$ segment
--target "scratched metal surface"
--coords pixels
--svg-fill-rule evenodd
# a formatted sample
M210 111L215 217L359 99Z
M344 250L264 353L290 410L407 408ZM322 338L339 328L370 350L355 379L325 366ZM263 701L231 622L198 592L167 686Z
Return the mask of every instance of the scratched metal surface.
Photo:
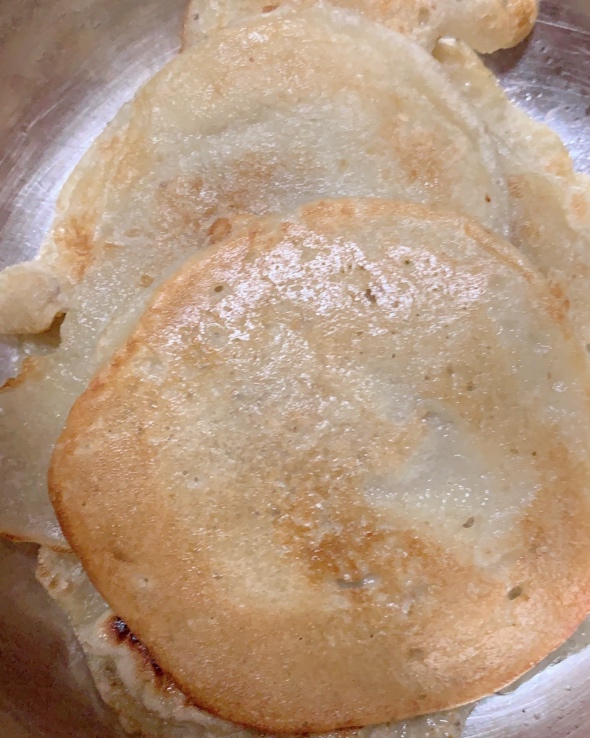
M0 267L34 255L51 220L59 188L86 148L132 93L176 52L184 0L0 0ZM33 550L0 543L0 735L9 738L118 738L121 734L111 717L92 693L79 651L68 635L65 619L32 581ZM531 38L518 48L487 58L512 98L532 115L553 127L567 144L580 170L590 173L590 0L543 0L540 22ZM464 738L590 738L590 648L545 669L511 693L481 701L467 723ZM8 369L11 358L10 346L0 350L0 375Z

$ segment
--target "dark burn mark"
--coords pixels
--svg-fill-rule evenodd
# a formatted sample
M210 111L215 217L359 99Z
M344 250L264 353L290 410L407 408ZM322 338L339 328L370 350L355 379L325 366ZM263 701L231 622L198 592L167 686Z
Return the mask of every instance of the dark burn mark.
M367 288L364 293L364 295L369 301L369 302L373 304L376 303L377 299L375 295L372 291L371 288Z
M521 596L522 596L523 592L523 587L519 585L514 587L507 593L507 598L511 601L516 599Z
M113 549L113 558L117 561L128 564L132 563L132 559L119 547L115 545Z
M163 670L159 666L153 659L149 661L152 668L156 677L156 678L161 679L163 678L164 674Z
M111 630L115 636L118 643L121 643L127 639L130 634L130 630L124 621L118 617L114 617L111 623Z
M108 629L118 645L127 644L129 648L139 655L147 666L151 668L156 678L160 680L164 677L164 672L154 659L151 656L147 648L130 630L127 624L119 616L114 616L109 622Z

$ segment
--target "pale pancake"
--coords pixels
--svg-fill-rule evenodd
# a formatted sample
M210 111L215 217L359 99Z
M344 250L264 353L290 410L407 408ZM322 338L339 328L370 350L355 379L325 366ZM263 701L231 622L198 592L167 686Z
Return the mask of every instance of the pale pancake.
M64 531L94 584L164 669L199 706L234 722L272 731L308 732L387 722L470 702L514 680L569 636L590 610L590 367L560 304L518 251L468 218L380 200L341 200L306 206L288 218L255 219L218 248L189 261L160 289L132 335L74 405L53 457L49 489Z
M516 45L526 37L532 29L537 16L538 0L333 0L333 5L357 12L374 21L382 23L414 40L429 51L442 35L461 39L478 51L487 53ZM253 15L273 12L282 7L301 8L317 4L317 0L189 0L183 30L183 47L186 48L202 40L203 36L219 28L238 23Z
M45 251L69 303L59 351L29 364L27 372L0 396L0 476L3 480L0 531L52 545L64 545L47 497L46 473L51 451L75 397L127 333L157 283L176 260L223 237L235 212L280 212L321 196L370 195L409 199L467 212L498 232L508 233L509 219L506 185L496 161L495 145L471 109L429 55L397 33L344 12L313 8L300 13L253 19L243 27L227 29L176 58L127 105L78 166L59 199L57 219ZM0 318L0 332L14 326L14 314L9 322ZM29 311L22 312L28 326Z
M519 247L548 278L556 295L560 295L569 308L571 319L585 343L590 344L590 181L587 176L576 174L569 154L557 135L546 126L531 119L508 100L495 78L476 55L464 44L445 40L436 47L435 54L452 80L475 107L491 133L496 138L506 178L510 189L513 225L512 242Z
M196 707L152 660L148 652L104 601L90 583L77 557L72 554L60 554L41 548L36 577L69 616L76 635L84 651L92 674L101 697L116 712L126 732L151 738L243 738L268 735L227 722ZM459 738L464 724L472 708L468 706L462 708L398 723L381 725L359 730L320 734L322 738Z
M175 196L185 199L185 209L196 207L194 219L184 212L185 225L190 226L196 218L210 215L212 198L225 193L231 210L265 211L274 209L261 201L264 194L276 201L289 184L297 185L305 163L318 195L337 195L353 186L347 180L357 177L359 194L368 178L381 195L446 206L477 217L483 224L504 235L509 234L507 197L495 150L476 116L459 98L431 57L400 36L341 9L322 5L297 12L286 8L271 17L250 17L242 28L212 37L198 52L174 61L141 90L133 106L126 105L79 165L59 196L55 221L39 259L29 263L36 282L25 283L23 265L19 265L18 279L5 275L5 283L23 303L23 315L19 326L18 299L0 319L0 333L17 334L43 330L49 325L51 307L57 300L50 271L60 279L62 290L54 314L63 308L72 285L79 282L101 245L118 246L145 234L147 223L138 235L128 216L117 219L132 188L152 165L148 180L172 182L182 191L155 198L148 186L154 182L140 181L147 191L138 193L160 212ZM285 70L295 45L344 44L341 49L313 49L312 69L306 69L300 48L297 68ZM47 283L35 300L39 325L32 326L26 298L36 286L42 272ZM287 137L283 115L294 118L298 112L303 129L297 138ZM164 166L172 146L176 146L183 177ZM144 202L139 211L156 234L163 229ZM281 181L278 194L269 183L273 176L295 177L295 182ZM339 122L338 128L316 132L314 124ZM355 151L350 138L358 132L363 155ZM312 94L332 104L317 111ZM200 136L209 139L200 152L194 149ZM248 186L259 188L256 196L243 193ZM251 138L258 135L261 152L254 148ZM117 225L134 233L113 234ZM243 110L247 126L235 119ZM322 62L327 80L319 80ZM149 114L151 107L159 109L153 120ZM193 199L208 200L197 207ZM289 162L295 154L304 160ZM227 152L227 137L234 139ZM260 72L267 66L276 73ZM297 99L286 99L295 90ZM376 161L378 150L385 161ZM221 160L225 172L217 171ZM163 133L165 141L154 140Z
M56 317L66 308L67 302L58 278L53 269L47 265L44 258L37 261L13 265L0 272L0 315L2 319L2 330L9 335L42 333L48 330Z

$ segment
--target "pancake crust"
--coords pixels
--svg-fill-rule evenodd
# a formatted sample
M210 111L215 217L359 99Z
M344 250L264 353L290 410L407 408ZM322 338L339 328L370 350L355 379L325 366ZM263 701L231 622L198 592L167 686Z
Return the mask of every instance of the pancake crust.
M21 382L0 394L0 531L50 545L65 546L47 497L46 474L51 452L71 405L100 365L124 339L154 289L174 265L191 253L223 239L236 213L288 212L304 202L331 196L379 196L413 200L465 211L503 234L509 227L507 188L496 161L495 146L469 106L455 90L432 57L402 37L356 16L316 7L299 13L253 19L241 28L230 28L178 57L142 89L87 154L62 192L47 254L68 303L60 348L50 356L35 358L33 368ZM0 317L0 333L15 324Z
M529 34L536 20L538 9L538 0L334 0L333 5L358 12L371 20L382 23L407 36L429 50L440 37L447 36L461 39L478 51L488 53L504 48L515 46ZM204 35L225 26L238 23L252 15L270 13L283 6L301 8L317 4L317 0L214 0L190 0L187 8L183 30L183 47L186 48L202 40Z
M446 40L439 43L434 53L451 79L474 106L497 142L502 164L510 190L513 226L512 242L522 250L550 281L553 290L569 309L572 321L585 343L590 344L590 178L576 173L567 150L557 135L548 127L531 119L509 101L497 81L475 53L464 44Z
M574 337L560 302L514 249L467 218L381 200L341 200L306 206L287 219L255 219L217 250L188 262L159 292L128 341L75 404L53 458L49 489L64 531L94 584L164 669L198 705L233 722L278 732L309 732L386 722L470 702L514 680L569 636L590 610L589 371L587 355Z

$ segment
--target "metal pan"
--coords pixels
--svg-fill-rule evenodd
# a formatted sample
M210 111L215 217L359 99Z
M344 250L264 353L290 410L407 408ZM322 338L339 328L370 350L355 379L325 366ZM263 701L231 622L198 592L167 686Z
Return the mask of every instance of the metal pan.
M186 0L0 0L0 267L34 255L51 220L59 188L86 148L133 92L177 51L181 22ZM0 735L9 738L119 738L122 734L111 714L95 696L81 656L63 616L33 581L34 547L0 543ZM559 132L581 170L590 173L590 0L544 0L540 20L532 36L516 49L491 55L487 61L500 78L511 99ZM590 738L590 647L547 668L509 694L494 696L478 704L467 724L463 738ZM9 346L0 350L0 377L10 371L12 357Z

